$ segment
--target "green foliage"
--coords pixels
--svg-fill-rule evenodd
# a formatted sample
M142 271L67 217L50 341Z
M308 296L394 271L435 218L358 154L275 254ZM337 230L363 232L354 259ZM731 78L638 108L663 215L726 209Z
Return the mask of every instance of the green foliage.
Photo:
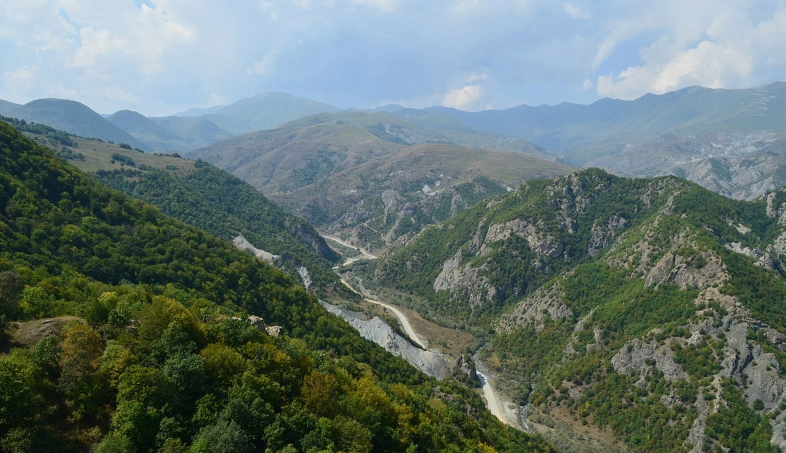
M111 156L113 160L118 162L122 165L126 165L134 167L136 166L136 164L132 158L123 155L118 153L113 153ZM129 145L125 145L129 148L126 149L130 149ZM120 147L122 148L122 143Z
M141 172L124 169L110 171L100 170L96 173L98 179L110 186L158 207L162 212L226 240L230 240L241 233L256 247L281 256L285 267L294 278L299 278L295 266L305 265L320 294L331 293L352 299L354 293L348 292L332 272L332 264L338 261L339 256L325 244L314 229L304 220L288 213L270 201L248 184L205 162L197 160L194 164L194 170L186 175L147 168Z
M108 189L75 170L0 123L0 202L5 205L15 199L13 209L0 212L0 264L6 273L3 297L15 301L29 288L43 288L51 296L49 309L53 315L85 314L90 324L78 323L64 330L62 343L50 336L31 350L17 349L0 357L0 444L5 451L85 451L93 447L100 452L151 451L335 451L342 447L360 451L554 451L542 439L505 428L483 410L480 396L449 381L440 386L361 337L347 324L323 310L313 298L287 276L203 232L167 218L145 204ZM244 320L248 313L262 315L267 322L281 325L286 335L270 338ZM328 408L316 400L326 394L336 404Z
M736 453L749 452L774 453L779 450L770 444L772 429L767 418L757 414L748 408L741 391L735 381L726 379L721 386L727 405L721 405L716 412L711 413L707 420L707 428L709 440L704 446L706 451L727 451Z
M440 225L430 228L405 247L395 249L378 262L354 267L368 281L416 296L414 305L442 321L487 333L488 325L500 325L507 330L494 334L480 354L504 376L520 383L530 403L545 410L564 405L575 419L609 428L634 451L687 451L685 441L697 414L696 402L735 401L732 389L719 396L708 379L720 372L725 355L723 333L700 332L701 339L687 343L688 327L714 317L713 328L721 327L727 312L718 302L696 303L697 297L718 276L713 269L720 261L729 278L714 284L723 293L735 297L758 319L780 332L785 332L786 293L781 258L770 254L777 270L757 266L753 259L728 249L729 242L765 251L784 230L775 217L768 217L765 203L730 200L673 177L653 179L621 179L592 168L555 181L529 181L515 191L484 206L476 206ZM635 339L653 348L671 348L674 360L689 378L668 381L658 369L660 358L635 358L640 362L628 376L617 372L611 360ZM469 278L485 280L494 290L459 285L451 291L434 291L434 283L448 260L456 260ZM748 338L786 365L786 355L759 329L751 326ZM763 427L745 407L746 435L768 439ZM488 241L491 226L511 222L519 232ZM727 436L715 446L746 452ZM518 304L513 316L498 324L498 318ZM786 201L786 194L775 194L775 207ZM762 403L751 402L755 410L762 410ZM532 307L544 307L538 314Z

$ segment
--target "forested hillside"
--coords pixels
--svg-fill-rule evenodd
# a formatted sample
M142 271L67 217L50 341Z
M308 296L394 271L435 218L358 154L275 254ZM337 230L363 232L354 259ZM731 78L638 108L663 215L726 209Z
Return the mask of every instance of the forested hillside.
M156 208L105 187L26 138L5 123L0 123L0 282L0 304L4 351L0 356L0 444L2 451L192 452L301 451L552 451L541 439L503 427L485 411L476 394L452 382L436 383L357 335L348 325L324 311L309 294L284 274L207 233L162 215ZM249 314L260 316L270 325L282 326L282 335L271 336L246 320Z
M313 289L323 296L330 295L352 298L353 294L345 289L331 269L339 257L324 241L308 222L285 211L246 183L206 163L187 160L175 155L147 154L113 144L84 139L43 125L26 123L10 118L3 118L18 129L50 148L58 155L111 187L156 206L165 214L229 241L241 233L256 247L282 257L279 263L292 276L301 279L295 267L302 266L308 270Z
M529 181L510 194L482 204L424 232L408 246L394 250L374 264L358 265L355 272L366 272L366 281L405 293L401 301L442 322L468 329L490 341L479 355L508 381L508 392L539 411L578 425L606 429L634 451L775 451L786 446L786 380L786 287L783 278L786 243L786 190L774 193L756 203L730 200L675 177L652 179L623 179L592 168L554 181Z
M171 172L147 167L143 170L118 169L112 170L100 170L95 174L99 180L130 195L157 206L165 213L191 225L204 229L224 239L230 239L241 234L258 248L282 257L279 262L292 276L297 276L296 266L305 266L319 293L351 297L330 268L341 258L337 253L330 249L314 228L304 220L288 213L246 183L205 162L198 161L188 164L193 166L192 171L179 177Z

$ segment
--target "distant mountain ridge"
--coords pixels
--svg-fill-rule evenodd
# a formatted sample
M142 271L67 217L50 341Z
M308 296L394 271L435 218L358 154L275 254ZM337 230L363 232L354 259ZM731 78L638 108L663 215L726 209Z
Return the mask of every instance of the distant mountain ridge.
M236 102L230 105L205 108L193 108L169 117L147 117L132 110L121 110L105 117L93 111L86 106L75 101L54 99L41 99L33 101L23 106L6 101L0 100L0 114L43 124L83 137L93 137L117 143L126 143L134 147L149 151L180 152L190 151L233 136L258 130L273 129L285 123L311 115L342 110L334 106L282 93L262 93Z
M59 99L39 99L7 111L4 115L32 122L40 123L84 137L96 138L117 143L124 143L137 148L145 149L146 145L83 104L75 101Z
M304 98L297 97L284 93L272 92L274 93L263 93L235 102L205 116L220 127L236 135L259 130L272 129L294 120L315 114L339 112L341 109L330 105Z
M5 115L10 111L21 106L22 105L18 104L0 99L0 115Z
M503 193L524 179L560 176L572 171L571 167L528 154L477 149L457 145L439 130L423 127L408 119L386 112L343 111L310 116L289 123L275 130L254 132L217 143L187 155L211 163L241 178L293 212L303 216L318 228L335 233L341 232L354 245L375 250L410 238L426 225L448 218L487 196Z
M183 111L175 113L173 116L184 117L197 117L202 116L213 113L226 106L224 105L217 105L210 107L193 107Z
M489 110L477 112L466 112L444 107L434 107L423 110L447 114L475 128L532 141L549 149L562 151L618 137L656 137L666 133L684 134L713 132L732 129L751 130L768 130L786 133L786 82L776 82L749 89L712 89L695 86L659 95L648 94L632 101L627 101L605 98L588 105L564 103L554 106L534 107L523 105L504 110Z
M169 152L174 151L186 151L198 148L220 140L232 137L232 134L220 128L210 121L202 117L154 117L148 118L137 112L126 110L121 110L107 117L109 121L144 143L148 150Z
M748 89L710 89L695 86L659 95L648 94L630 102L605 98L589 105L565 104L534 107L524 105L505 110L467 112L441 107L425 109L427 113L448 115L469 126L511 137L522 138L559 153L563 162L586 167L598 166L621 176L643 177L673 174L686 177L716 192L737 198L752 199L786 184L786 171L782 170L786 164L786 82L777 82Z

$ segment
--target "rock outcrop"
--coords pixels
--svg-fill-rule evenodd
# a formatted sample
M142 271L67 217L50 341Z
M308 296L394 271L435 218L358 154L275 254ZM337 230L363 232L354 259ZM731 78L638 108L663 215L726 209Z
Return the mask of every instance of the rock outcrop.
M543 330L543 322L547 316L555 320L572 316L573 312L568 306L564 304L564 293L560 284L554 284L547 288L540 288L531 295L527 297L516 305L512 312L503 316L498 324L497 331L506 331L529 322L534 321L536 330Z
M437 353L423 350L415 346L406 339L397 333L379 317L374 317L370 320L362 313L345 310L321 300L319 301L328 311L345 320L365 338L381 346L391 353L401 357L418 369L428 375L440 379L444 379L448 373L451 367L447 360Z
M279 255L275 255L260 249L258 249L249 242L246 238L240 235L233 239L233 243L235 247L241 250L247 251L251 253L259 259L264 261L270 264L274 264L276 260L281 257Z
M628 374L634 371L638 371L645 372L654 367L664 375L665 379L671 382L688 378L688 374L683 370L681 366L674 361L674 353L668 345L659 345L655 342L645 343L639 339L635 339L626 345L613 357L611 361L616 372L623 374Z
M496 288L492 286L482 272L484 267L476 268L469 264L462 267L461 263L463 255L460 250L454 257L444 263L442 271L437 277L433 285L434 291L438 291L445 290L453 292L462 291L467 291L469 295L469 301L472 306L478 306L493 299L496 294Z

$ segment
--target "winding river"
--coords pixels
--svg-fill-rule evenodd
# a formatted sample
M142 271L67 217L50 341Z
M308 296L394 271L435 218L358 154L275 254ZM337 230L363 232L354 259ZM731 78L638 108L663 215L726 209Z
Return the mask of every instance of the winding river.
M473 357L475 364L478 377L482 385L482 389L486 404L490 412L502 422L521 430L521 426L514 421L518 419L517 414L513 413L504 402L494 388L489 374L477 357ZM420 338L412 327L408 319L404 313L396 307L387 303L378 300L367 298L364 294L358 293L363 296L365 301L382 306L394 313L403 326L405 332L410 339L426 350L428 342ZM331 236L323 235L324 238L332 240L347 247L358 249L362 254L345 260L344 265L352 263L362 259L376 259L377 257L338 238ZM356 292L352 286L339 274L342 282L348 287ZM337 271L339 265L333 269Z

